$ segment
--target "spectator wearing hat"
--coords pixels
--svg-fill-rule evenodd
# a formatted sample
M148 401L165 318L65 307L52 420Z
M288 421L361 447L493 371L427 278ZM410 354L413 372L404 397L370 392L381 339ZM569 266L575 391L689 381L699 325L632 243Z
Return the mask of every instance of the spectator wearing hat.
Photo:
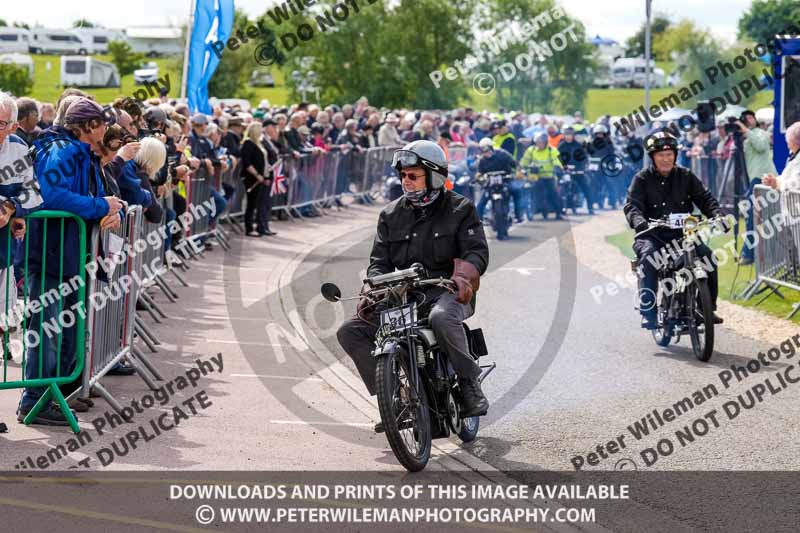
M34 161L35 173L39 176L44 209L61 210L74 214L85 220L88 233L96 223L103 230L120 227L122 200L106 195L98 156L106 130L108 115L101 106L87 98L80 97L69 104L64 114L63 126L55 126L45 131L34 143L36 150ZM28 233L29 247L28 269L26 282L31 300L35 300L79 274L79 225L68 218L63 224L48 224L44 235L45 224L39 219L31 219ZM75 325L68 327L62 323L61 339L44 335L39 346L31 346L26 353L26 380L69 375L74 371L77 342ZM58 300L47 303L41 313L34 314L27 324L29 331L38 331L44 321L57 320L58 312L78 304L76 293L72 293ZM23 390L18 412L18 418L21 422L44 392L44 388L34 387ZM33 423L52 425L69 425L60 411L51 404L41 411ZM80 386L80 375L76 381L61 387L68 394ZM41 361L42 375L37 374ZM80 400L70 404L77 408ZM46 241L49 249L43 248ZM60 243L55 248L52 243ZM56 368L60 358L60 368Z
M189 137L190 148L193 156L198 158L207 171L207 179L213 179L215 168L222 168L222 163L217 156L213 145L210 140L206 137L206 131L208 127L208 118L203 114L196 114L191 118L192 128L192 132ZM212 187L210 192L215 203L215 211L209 220L209 225L214 225L217 219L227 206L227 202L221 193ZM199 240L204 243L207 250L211 248L210 243L207 242L206 235Z
M383 124L378 131L378 144L381 146L399 146L403 144L403 142L397 129L397 125L399 120L395 113L388 113Z

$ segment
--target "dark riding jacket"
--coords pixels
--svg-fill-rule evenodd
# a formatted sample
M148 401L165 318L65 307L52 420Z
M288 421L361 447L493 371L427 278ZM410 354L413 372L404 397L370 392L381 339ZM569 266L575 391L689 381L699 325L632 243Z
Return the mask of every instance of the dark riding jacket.
M478 217L475 205L464 197L452 191L442 190L441 194L431 205L421 208L415 207L403 196L387 205L380 214L367 273L369 277L392 272L396 269L405 269L417 262L422 263L431 277L450 277L454 271L453 258L459 258L469 262L482 274L486 271L489 259L489 250L481 221Z
M629 188L624 213L630 227L639 231L645 227L649 219L657 219L675 213L691 213L695 205L707 217L717 216L721 213L719 203L705 187L699 178L687 168L675 166L667 177L662 176L651 166L635 175Z

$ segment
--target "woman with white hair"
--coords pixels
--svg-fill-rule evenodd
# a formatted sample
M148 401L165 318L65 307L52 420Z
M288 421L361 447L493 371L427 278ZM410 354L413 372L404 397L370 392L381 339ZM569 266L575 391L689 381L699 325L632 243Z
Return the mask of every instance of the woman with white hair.
M156 223L161 222L162 210L157 197L153 192L150 180L154 180L156 175L163 166L166 160L166 150L164 143L153 137L145 137L140 142L140 147L134 158L126 162L122 174L118 180L122 198L130 205L141 205L145 211L145 217L148 221Z
M797 156L800 149L800 122L796 122L787 128L785 136L787 144L790 154L786 165L782 173L778 176L771 174L767 174L762 178L762 182L766 185L782 191L800 191L800 157Z

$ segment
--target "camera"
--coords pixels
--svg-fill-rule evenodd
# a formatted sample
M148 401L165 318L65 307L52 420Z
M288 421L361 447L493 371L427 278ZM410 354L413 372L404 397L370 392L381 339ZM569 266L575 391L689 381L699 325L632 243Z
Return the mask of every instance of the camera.
M724 130L727 135L735 134L740 132L740 127L738 123L738 119L735 117L728 117L727 122L724 126Z

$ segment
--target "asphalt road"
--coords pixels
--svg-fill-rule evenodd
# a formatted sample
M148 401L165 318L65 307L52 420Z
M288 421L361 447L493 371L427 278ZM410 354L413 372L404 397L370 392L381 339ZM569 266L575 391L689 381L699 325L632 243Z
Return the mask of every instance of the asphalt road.
M573 232L592 220L579 216L570 223L530 222L515 227L509 242L490 241L490 269L482 279L476 314L467 323L483 328L490 354L485 360L498 362L498 369L483 383L492 405L474 444L454 444L482 462L505 472L560 470L571 472L578 463L583 470L631 470L663 472L796 470L800 386L771 374L788 372L789 379L800 375L789 349L768 366L737 379L730 366L743 366L772 347L740 335L729 324L717 328L715 355L707 364L694 359L688 337L665 349L656 345L648 333L640 329L631 288L604 295L599 304L591 289L612 281L592 270L594 258L574 253ZM319 304L318 289L326 280L337 283L345 295L357 293L368 259L373 230L368 228L326 243L309 256L291 283L292 297L301 315L307 316L306 305L313 307L309 326L332 356L355 373L353 366L329 332L337 320L335 306ZM724 523L738 526L753 513L736 499L720 503L720 515L704 513L693 506L707 504L711 499L670 504L642 495L641 512L655 513L663 531L712 530ZM370 428L362 426L336 438L355 439ZM751 486L766 486L767 476L752 482ZM347 303L344 310L349 316L355 303ZM367 395L355 377L357 393ZM626 529L622 520L608 525ZM377 448L388 448L387 442L378 440ZM624 259L619 274L624 276Z

